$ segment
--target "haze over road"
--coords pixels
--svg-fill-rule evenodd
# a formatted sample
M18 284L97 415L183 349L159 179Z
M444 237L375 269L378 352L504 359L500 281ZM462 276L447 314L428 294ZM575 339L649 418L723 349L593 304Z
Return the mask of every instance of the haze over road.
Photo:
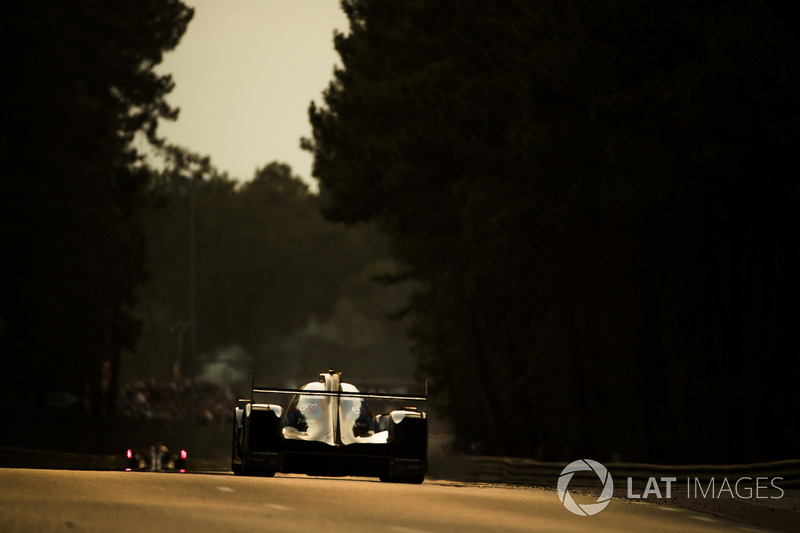
M420 485L384 484L376 480L349 478L311 478L303 476L279 476L275 478L236 477L228 474L183 474L136 472L0 469L0 532L69 531L128 532L157 531L292 531L425 533L450 531L473 532L597 531L602 532L706 532L767 531L682 509L616 499L601 513L589 518L572 515L559 502L554 490L501 487L430 482Z

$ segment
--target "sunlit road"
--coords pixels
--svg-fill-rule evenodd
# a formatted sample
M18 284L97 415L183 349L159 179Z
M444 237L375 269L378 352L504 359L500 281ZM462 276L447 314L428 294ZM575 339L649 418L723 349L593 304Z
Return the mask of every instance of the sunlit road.
M191 531L291 532L295 531L424 533L444 531L473 532L594 531L669 532L766 531L695 512L615 499L604 511L592 517L577 517L563 508L553 490L446 484L434 482L417 485L395 485L364 479L309 478L301 475L271 478L246 478L223 474L173 474L169 473L0 469L0 532L96 531L100 532Z

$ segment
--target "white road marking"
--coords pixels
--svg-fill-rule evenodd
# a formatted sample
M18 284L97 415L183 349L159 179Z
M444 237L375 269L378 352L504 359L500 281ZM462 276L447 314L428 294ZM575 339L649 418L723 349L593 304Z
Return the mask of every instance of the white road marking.
M719 521L713 518L703 516L699 516L693 515L691 518L702 521L709 522L717 522Z
M291 507L286 506L278 504L270 503L266 503L263 505L272 509L282 511L286 511L291 510Z
M234 489L231 488L226 486L218 486L217 489L223 492L234 492Z

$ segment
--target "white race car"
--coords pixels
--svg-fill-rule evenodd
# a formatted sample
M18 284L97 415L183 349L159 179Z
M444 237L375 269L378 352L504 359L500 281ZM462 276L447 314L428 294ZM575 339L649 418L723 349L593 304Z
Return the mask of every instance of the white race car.
M413 483L422 483L427 469L427 418L424 410L406 406L372 417L366 399L379 401L427 402L427 396L373 393L361 393L354 385L340 382L340 373L332 371L321 374L319 381L306 384L300 389L277 389L251 386L251 400L240 400L234 416L232 453L232 469L235 474L273 476L276 472L318 475L379 477L383 481ZM276 394L292 396L286 404L254 403L253 394Z

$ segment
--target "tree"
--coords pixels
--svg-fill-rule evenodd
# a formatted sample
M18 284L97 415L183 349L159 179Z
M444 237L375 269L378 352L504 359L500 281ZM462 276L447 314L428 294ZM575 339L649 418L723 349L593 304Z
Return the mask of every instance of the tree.
M144 331L138 352L125 359L125 378L166 377L172 375L173 361L183 359L181 375L205 376L212 367L227 368L230 385L240 386L251 370L274 383L302 382L333 365L351 378L410 380L410 358L401 326L389 320L388 315L402 305L401 288L387 295L371 280L390 259L384 237L370 225L348 230L325 220L320 213L320 200L288 165L274 161L258 169L250 181L239 183L218 172L208 158L170 147L169 164L156 182L156 194L164 199L163 208L148 212L145 222L152 276L143 288L138 310L144 319ZM197 359L189 366L190 298L189 195L195 196ZM179 346L179 333L186 336Z
M376 221L391 239L392 249L405 268L398 277L416 279L422 288L409 302L415 351L433 381L462 441L485 441L489 452L563 459L620 452L632 459L669 461L762 459L786 456L796 438L788 428L766 449L752 444L771 427L782 427L779 414L757 414L764 402L748 398L698 407L698 397L685 391L711 391L719 398L747 385L773 405L797 405L784 378L797 372L794 302L800 293L797 240L798 177L790 153L797 137L798 41L791 28L798 14L769 1L747 0L722 6L683 2L536 2L396 2L354 0L342 2L351 30L334 38L343 65L324 94L324 106L310 105L313 139L307 140L328 218L345 223ZM647 403L656 390L670 401Z
M0 174L0 229L6 253L0 271L4 297L0 306L0 319L4 325L0 343L0 353L14 371L5 374L6 391L18 398L21 390L31 388L41 399L45 390L66 390L90 398L93 413L112 413L121 351L134 349L140 326L133 314L136 287L145 279L144 246L140 218L151 176L132 142L138 133L158 145L157 124L160 119L174 120L178 113L163 100L173 87L171 77L153 72L165 52L176 47L193 14L180 0L148 1L57 3L39 1L16 3L3 17L3 33L15 50L6 63L8 78L4 91L9 113L0 144L2 163ZM112 370L103 376L104 361Z

